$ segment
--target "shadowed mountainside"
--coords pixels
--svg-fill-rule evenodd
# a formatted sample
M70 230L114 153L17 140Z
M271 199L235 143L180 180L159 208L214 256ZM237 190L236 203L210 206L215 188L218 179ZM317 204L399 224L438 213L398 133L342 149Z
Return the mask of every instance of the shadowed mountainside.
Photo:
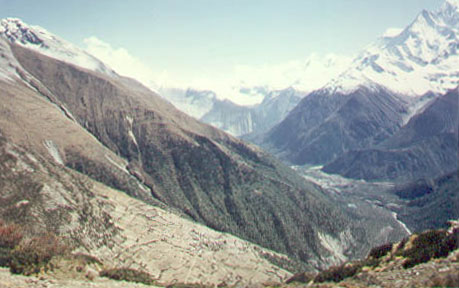
M336 93L325 89L316 91L305 97L288 115L281 123L276 126L257 142L275 153L285 160L297 165L311 164L318 165L327 163L335 159L347 151L366 148L379 143L398 130L403 116L406 111L407 104L399 96L380 87L372 89L361 87L350 94Z
M325 172L339 174L350 178L372 180L390 180L407 181L423 178L432 178L458 170L459 116L458 112L459 106L459 90L456 89L436 98L420 113L411 118L409 122L392 136L379 145L366 150L350 151L323 168Z

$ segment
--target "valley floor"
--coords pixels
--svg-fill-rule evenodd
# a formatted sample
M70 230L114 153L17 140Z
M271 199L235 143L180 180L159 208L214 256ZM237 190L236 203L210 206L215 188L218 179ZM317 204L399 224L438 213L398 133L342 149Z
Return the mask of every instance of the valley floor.
M381 234L376 238L378 242L383 243L397 241L412 232L407 225L400 220L397 214L402 206L406 203L391 192L395 184L388 182L371 182L360 180L349 179L338 175L329 174L321 171L322 166L314 166L310 167L304 166L293 166L292 168L295 170L307 180L312 182L323 188L332 197L337 201L343 204L351 213L359 215L371 223L387 224L381 230ZM373 242L372 245L377 245Z

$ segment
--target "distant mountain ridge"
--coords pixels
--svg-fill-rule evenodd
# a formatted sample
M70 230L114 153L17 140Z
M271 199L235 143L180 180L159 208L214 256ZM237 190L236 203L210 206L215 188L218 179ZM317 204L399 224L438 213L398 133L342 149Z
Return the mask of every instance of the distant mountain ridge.
M21 20L17 18L7 18L0 21L0 34L10 42L62 61L72 64L94 71L100 72L115 77L116 73L102 62L82 49L52 34L43 28L38 26L30 26L26 24Z
M211 110L201 117L200 120L206 123L210 124L231 134L237 136L246 136L250 134L260 134L265 132L278 123L298 104L304 94L296 91L292 87L284 90L268 92L263 101L259 104L250 107L237 105L228 100L216 101Z
M439 118L435 123L423 123L426 134L422 145L417 147L416 153L397 158L395 150L401 147L387 147L387 153L378 149L398 137L398 143L409 135L401 135L414 127L409 122L427 110L437 97L448 93L453 103L458 92L447 93L459 86L459 74L456 69L459 65L459 16L458 1L446 0L438 11L431 12L423 10L414 21L401 32L396 35L384 36L368 47L354 60L349 69L320 89L309 94L287 115L285 119L262 136L255 139L256 143L266 148L285 160L296 165L325 165L324 170L331 173L338 173L347 177L369 179L403 179L403 172L407 181L413 180L417 177L432 176L454 170L455 148L453 144L455 136L440 139L429 125L437 127L451 127L451 120ZM390 171L382 171L388 167L386 160L400 166ZM443 152L436 152L441 147L450 147ZM429 160L421 159L422 155L428 155ZM407 137L406 141L416 140Z
M265 132L283 119L288 112L296 106L304 95L304 93L297 91L292 87L282 90L271 91L262 87L256 87L252 88L240 88L247 94L258 94L263 95L263 102L253 105L239 105L227 99L218 99L216 93L212 91L203 91L192 89L187 90L168 88L163 89L165 99L169 101L180 110L197 119L203 122L211 125L237 137L246 136L250 134L260 134Z
M407 102L397 95L381 87L372 90L362 87L349 94L336 93L330 94L324 90L319 90L310 94L296 107L291 111L283 121L266 134L264 138L258 139L259 143L283 158L296 165L310 164L317 165L323 164L333 160L346 151L369 147L382 141L387 137L391 135L400 127L403 116L408 107Z
M346 177L370 180L405 180L425 178L434 178L458 169L459 117L459 87L448 93L437 97L426 107L424 111L411 118L411 120L393 135L383 142L368 149L349 151L324 167L324 172L341 174Z
M247 83L244 79L232 84L230 88L212 91L207 89L187 88L182 89L178 88L163 87L159 89L161 95L182 111L193 117L220 129L234 136L252 136L262 134L281 121L290 110L297 105L302 97L326 84L329 80L343 72L350 62L351 58L332 54L321 56L313 54L303 61L294 61L285 65L271 67L274 71L267 72L276 74L281 80L276 78L263 82L263 73L266 73L267 67L256 69L246 76L252 78L260 73L261 80L257 80L258 85L251 82ZM260 99L254 104L248 105L243 103L253 103L253 99Z
M420 96L430 92L443 94L459 85L459 74L456 68L459 64L459 3L455 0L446 0L438 11L432 11L423 10L415 20L397 35L383 36L374 43L365 48L353 61L348 70L331 81L323 89L330 90L330 93L338 92L345 93L356 89L360 86L382 86L398 94L409 96Z

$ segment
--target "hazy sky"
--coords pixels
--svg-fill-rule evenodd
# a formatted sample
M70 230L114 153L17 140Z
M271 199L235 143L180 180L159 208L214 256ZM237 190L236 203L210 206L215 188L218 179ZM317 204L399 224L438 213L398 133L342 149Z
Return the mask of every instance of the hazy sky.
M138 70L150 69L155 78L167 73L167 77L190 81L195 77L231 77L236 65L258 66L263 65L278 65L292 60L305 59L312 53L323 55L330 53L352 55L374 40L390 27L406 27L422 9L434 10L442 4L441 0L239 0L91 0L0 0L0 17L18 17L27 23L41 26L67 40L82 47L92 46L92 49L111 49L113 57L128 57L138 65Z

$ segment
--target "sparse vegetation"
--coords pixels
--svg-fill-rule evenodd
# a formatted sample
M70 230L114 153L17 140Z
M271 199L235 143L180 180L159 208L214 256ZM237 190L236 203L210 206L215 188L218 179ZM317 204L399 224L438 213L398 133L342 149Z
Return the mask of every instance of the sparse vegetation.
M13 224L7 224L2 220L0 220L0 247L3 248L7 248L12 249L17 245L19 244L23 237L23 233L22 230L19 225Z
M96 257L91 255L81 253L77 253L72 255L72 258L79 262L83 263L85 265L94 264L103 265L102 261Z
M102 277L106 277L115 280L133 282L140 283L148 285L154 285L155 281L149 273L129 268L114 268L110 269L104 269L98 274Z
M48 266L48 264L53 257L65 255L65 254L69 253L70 249L63 239L51 233L47 233L40 236L24 239L11 251L10 271L13 273L20 274L29 275L40 272L41 269L47 270L53 268Z
M0 266L8 267L10 263L11 259L11 252L14 247L19 244L23 237L23 233L21 228L15 224L7 224L2 220L0 218Z
M318 283L329 282L339 282L349 277L353 276L360 271L362 267L360 263L348 263L338 266L334 266L326 270L321 272L314 278L314 282Z
M448 234L445 230L432 230L420 234L413 240L412 247L403 251L401 255L407 258L403 264L403 268L410 268L421 263L427 262L431 259L445 257L452 251L458 248L458 239L459 231L456 229L452 234Z
M381 258L385 256L392 250L393 246L393 244L392 243L388 243L377 247L372 248L369 253L368 257L373 257L371 258L377 259Z
M433 278L426 283L426 287L459 287L459 274L452 272L454 273L449 272L451 273L442 273L433 277Z
M316 276L316 273L308 272L301 272L303 273L298 273L289 278L286 282L286 284L295 283L293 282L304 283L308 283L313 280Z
M28 238L24 236L23 229L20 225L10 223L6 223L2 220L0 220L0 266L9 267L12 273L29 275L34 273L38 273L42 268L46 270L50 267L46 266L52 258L59 255L64 255L70 251L69 247L63 239L51 233L47 233L36 237Z
M170 288L208 288L213 287L215 286L210 286L202 284L194 283L196 284L191 284L175 283L177 284L172 284L165 287ZM222 288L229 287L224 283L220 283L222 284L217 285L217 287Z
M287 284L295 282L306 283L312 281L316 283L333 282L338 283L348 278L359 279L367 274L368 269L362 269L369 266L370 270L379 271L386 268L386 264L395 259L394 256L401 256L407 259L400 260L398 267L409 268L436 258L447 257L451 251L458 249L459 233L459 229L455 228L451 233L444 230L432 230L416 235L404 239L398 243L393 253L394 244L385 244L374 248L369 252L368 257L364 260L349 262L338 266L334 266L315 275L312 273L300 273L296 274L286 281ZM425 283L425 287L458 287L459 280L457 275L448 272L439 275ZM457 260L451 259L452 263ZM391 257L383 258L388 255Z

